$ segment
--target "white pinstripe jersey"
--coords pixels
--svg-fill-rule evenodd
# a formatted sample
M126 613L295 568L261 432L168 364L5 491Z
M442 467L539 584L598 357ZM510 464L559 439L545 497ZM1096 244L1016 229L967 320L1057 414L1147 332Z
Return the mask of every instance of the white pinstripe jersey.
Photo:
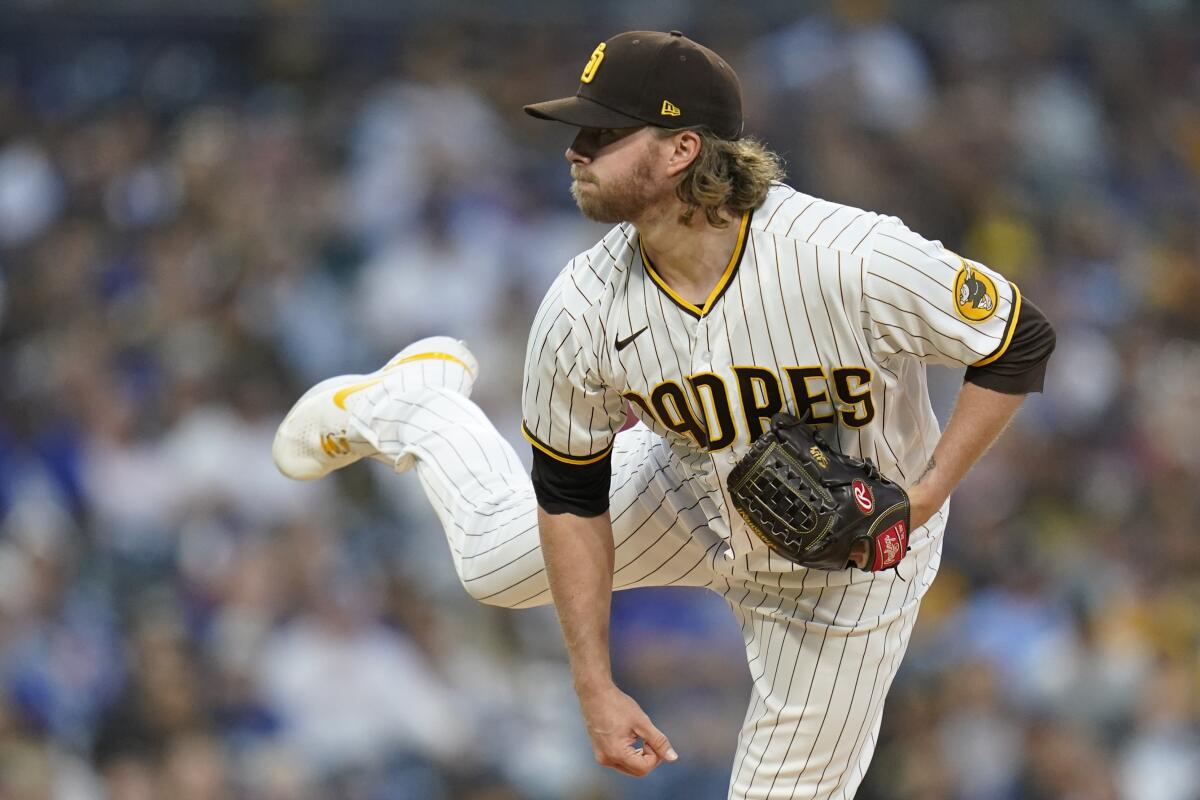
M979 366L997 358L1008 345L1021 304L1018 289L1000 275L908 230L900 220L811 197L776 183L762 206L742 218L738 245L722 278L701 307L677 296L656 273L640 247L636 229L628 223L613 228L600 242L568 263L547 294L532 325L526 360L523 403L524 433L535 447L562 461L584 465L604 457L624 422L627 400L640 420L667 440L685 472L699 481L720 513L736 554L766 549L731 510L724 492L728 471L779 409L802 415L808 409L831 443L849 454L872 457L884 474L906 486L920 475L941 433L929 401L923 362Z

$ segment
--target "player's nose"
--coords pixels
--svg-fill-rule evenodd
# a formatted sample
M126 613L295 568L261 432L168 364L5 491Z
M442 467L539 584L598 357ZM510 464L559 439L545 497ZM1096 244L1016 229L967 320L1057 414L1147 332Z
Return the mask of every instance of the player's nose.
M567 161L573 165L578 164L584 164L590 161L590 155L591 149L588 145L588 141L585 131L581 129L571 144L567 149L564 154Z

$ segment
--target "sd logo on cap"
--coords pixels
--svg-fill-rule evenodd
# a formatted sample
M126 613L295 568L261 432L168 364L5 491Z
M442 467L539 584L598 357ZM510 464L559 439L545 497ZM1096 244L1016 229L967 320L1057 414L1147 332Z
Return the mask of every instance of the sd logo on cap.
M715 52L685 37L679 32L632 31L619 34L600 44L593 50L582 71L578 90L574 96L527 105L523 109L532 116L587 128L625 128L649 124L667 128L706 127L721 139L739 139L743 126L740 83L734 70Z

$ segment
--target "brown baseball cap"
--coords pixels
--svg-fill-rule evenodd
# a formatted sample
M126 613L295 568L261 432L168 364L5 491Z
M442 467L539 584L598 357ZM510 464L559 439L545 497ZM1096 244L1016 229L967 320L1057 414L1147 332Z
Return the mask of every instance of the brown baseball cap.
M704 126L722 139L739 139L743 126L740 83L735 72L718 54L686 37L680 32L631 31L616 35L594 48L581 74L579 88L574 96L523 106L526 113L538 118L557 121L578 127L619 128L648 124L671 129Z

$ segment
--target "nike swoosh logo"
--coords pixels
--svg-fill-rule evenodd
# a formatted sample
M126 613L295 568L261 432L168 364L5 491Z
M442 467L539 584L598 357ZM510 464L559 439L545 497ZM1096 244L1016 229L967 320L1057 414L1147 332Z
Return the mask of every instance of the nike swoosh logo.
M616 338L614 343L616 351L620 352L637 338L641 334L648 330L648 325L624 339Z
M333 397L333 401L335 405L344 410L346 409L345 402L348 397L357 392L375 385L381 382L383 378L376 378L345 387L337 392Z

